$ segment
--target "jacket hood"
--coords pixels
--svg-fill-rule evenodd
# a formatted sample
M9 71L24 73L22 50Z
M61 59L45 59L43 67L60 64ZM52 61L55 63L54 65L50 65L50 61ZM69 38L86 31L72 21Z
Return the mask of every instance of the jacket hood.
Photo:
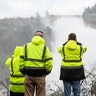
M67 48L71 50L74 50L77 46L77 45L76 41L72 40L70 40L66 43L65 47L66 45L66 49Z
M32 39L32 44L38 45L41 44L45 44L45 41L42 37L38 36L34 36Z
M22 47L18 46L15 47L17 48L15 48L13 57L17 57L20 56L21 50L22 52Z

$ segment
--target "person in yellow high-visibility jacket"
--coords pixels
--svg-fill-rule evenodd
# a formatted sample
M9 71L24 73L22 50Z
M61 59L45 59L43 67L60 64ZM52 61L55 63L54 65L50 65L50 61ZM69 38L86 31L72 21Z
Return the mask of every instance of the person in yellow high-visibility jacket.
M19 63L20 59L20 54L22 50L22 46L16 46L16 48L15 48L13 56L8 58L6 61L6 66L9 68L10 72L10 96L24 96L24 89L25 91L24 82L25 78L23 74L20 72L19 67L20 61Z
M70 33L68 36L68 40L67 42L63 44L64 45L60 47L59 46L58 51L61 55L62 60L61 63L60 79L61 80L63 80L64 86L64 96L71 96L71 86L73 89L74 96L80 96L80 80L85 79L84 68L83 69L82 55L86 52L87 48L80 43L77 42L76 34L74 33Z
M34 34L36 35L32 38L32 42L31 42L24 46L24 50L21 56L21 64L20 62L21 66L20 69L23 74L25 74L25 96L34 96L34 92L36 92L36 96L45 96L45 79L46 75L47 75L52 71L53 63L52 55L48 47L46 46L45 45L45 41L43 37L43 33L42 31L38 31Z

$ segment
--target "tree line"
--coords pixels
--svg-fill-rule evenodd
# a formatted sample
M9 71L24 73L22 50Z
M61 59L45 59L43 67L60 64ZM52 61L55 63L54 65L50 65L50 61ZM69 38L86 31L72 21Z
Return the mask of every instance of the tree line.
M85 22L87 23L91 23L96 24L96 3L94 6L86 8L83 13L83 15L82 15Z

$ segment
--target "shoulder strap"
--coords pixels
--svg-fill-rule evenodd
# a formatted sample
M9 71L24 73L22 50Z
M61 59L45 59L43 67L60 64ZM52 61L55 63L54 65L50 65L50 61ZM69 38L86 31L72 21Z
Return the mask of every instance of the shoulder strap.
M25 46L25 54L24 58L26 61L27 57L27 43Z
M13 57L11 57L11 64L12 76L14 74L13 67Z
M81 59L82 49L82 43L78 42L77 41L77 45L81 46L80 47L80 57Z
M82 50L82 46L80 45L79 44L80 48L80 57L81 59Z
M43 51L42 57L42 61L44 61L45 54L46 50L46 46L44 46Z
M64 46L63 44L62 50L64 58L65 61L65 54L64 50Z

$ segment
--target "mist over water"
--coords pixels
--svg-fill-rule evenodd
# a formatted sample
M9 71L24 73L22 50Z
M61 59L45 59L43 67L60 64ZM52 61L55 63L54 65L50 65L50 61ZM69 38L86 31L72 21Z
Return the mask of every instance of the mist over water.
M77 41L80 42L87 47L87 51L86 52L83 56L83 61L85 70L90 71L95 67L96 59L96 44L95 46L96 38L96 30L90 27L91 26L86 26L86 25L83 20L82 18L72 17L64 17L59 19L55 22L54 30L56 31L54 33L55 39L54 43L52 45L53 50L52 52L53 54L54 64L52 72L47 78L48 81L52 81L55 82L55 80L60 87L60 83L63 88L63 86L60 80L59 79L60 74L61 58L60 54L57 51L57 49L60 45L61 47L63 43L67 41L68 35L68 34L72 32L76 33L77 37Z

